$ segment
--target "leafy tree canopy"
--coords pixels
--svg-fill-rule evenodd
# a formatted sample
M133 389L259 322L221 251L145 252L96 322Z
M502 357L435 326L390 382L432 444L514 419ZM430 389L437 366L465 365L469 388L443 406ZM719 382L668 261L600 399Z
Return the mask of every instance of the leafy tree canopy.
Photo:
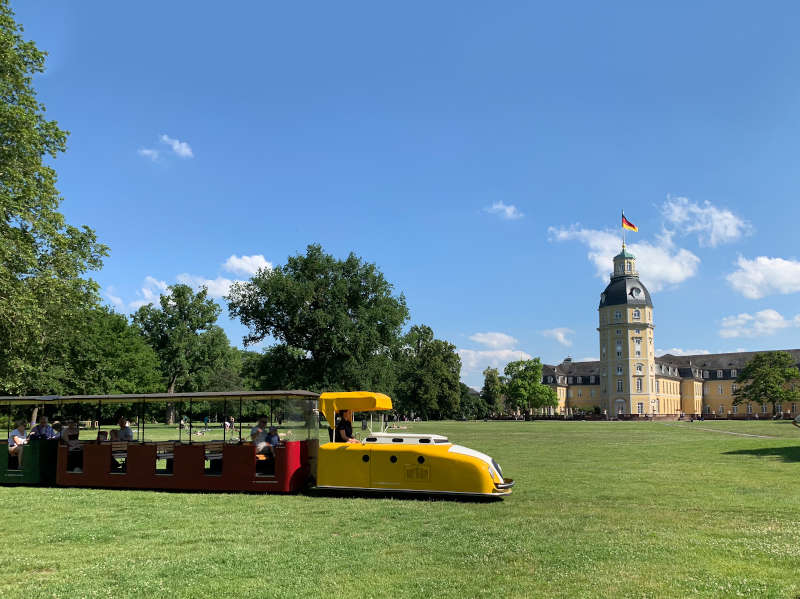
M221 308L207 297L207 290L203 288L195 294L189 286L179 284L168 288L169 293L160 296L160 308L151 304L141 307L133 316L133 321L159 358L167 392L205 390L215 375L225 368L225 360L232 360L228 339L223 330L215 324Z
M425 418L446 418L458 414L459 403L461 395L460 380L461 361L453 344L435 338L431 327L414 325L404 337L398 360L398 380L395 394L397 409L404 412L420 414Z
M0 373L0 393L27 393L49 361L46 353L63 322L71 319L88 306L96 305L99 300L95 282L81 277L87 270L100 268L107 247L97 243L94 230L68 225L58 210L61 199L56 187L56 172L44 162L64 151L67 134L56 122L45 118L45 106L37 100L32 83L33 74L43 72L46 54L22 37L22 27L17 24L6 0L0 0L0 215Z
M522 409L527 408L537 409L545 407L556 407L558 403L556 391L542 383L542 365L539 357L531 360L524 360L511 362L506 365L504 372L506 378L505 385L506 396L511 407Z
M264 359L277 361L285 370L281 376L295 385L311 389L344 390L370 389L391 392L394 381L394 367L391 360L392 351L397 347L401 329L409 316L404 297L392 295L392 286L374 264L367 263L351 253L345 260L339 260L325 253L319 245L309 245L305 254L290 257L285 265L259 271L249 282L234 284L228 297L231 318L239 318L249 330L244 343L256 343L270 337L278 342Z
M743 402L755 402L762 405L771 403L774 411L777 404L797 400L800 395L794 387L800 377L800 373L790 353L777 351L757 354L739 373L737 380L737 388L734 394L734 405Z
M490 411L498 411L502 410L502 397L504 390L504 384L497 368L488 367L483 371L484 379L484 383L480 394L481 398L487 406Z

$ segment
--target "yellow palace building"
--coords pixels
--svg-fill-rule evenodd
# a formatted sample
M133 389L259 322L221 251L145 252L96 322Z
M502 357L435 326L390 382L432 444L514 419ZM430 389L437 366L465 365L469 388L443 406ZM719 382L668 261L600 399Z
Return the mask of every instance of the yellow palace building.
M601 295L598 309L599 361L576 362L568 358L558 365L543 365L543 382L556 389L559 401L558 412L601 409L610 417L699 415L704 414L735 418L772 416L771 407L748 403L733 405L737 374L757 352L746 352L676 356L668 354L656 358L654 339L654 309L649 292L639 279L635 256L627 251L623 242L622 251L615 257L609 283ZM778 406L778 410L791 417L798 415L799 403ZM786 350L800 364L800 349Z

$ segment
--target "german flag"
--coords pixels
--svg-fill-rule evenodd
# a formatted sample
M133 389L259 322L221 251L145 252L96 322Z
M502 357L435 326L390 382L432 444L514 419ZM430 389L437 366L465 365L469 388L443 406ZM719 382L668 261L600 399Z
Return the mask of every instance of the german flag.
M624 211L622 214L622 228L636 232L638 232L638 227L636 226L632 223L624 216Z

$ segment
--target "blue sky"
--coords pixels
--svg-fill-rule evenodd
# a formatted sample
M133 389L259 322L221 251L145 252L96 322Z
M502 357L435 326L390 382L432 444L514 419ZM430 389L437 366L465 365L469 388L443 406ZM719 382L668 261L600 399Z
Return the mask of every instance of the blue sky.
M634 3L547 3L500 7L483 3L297 3L99 2L15 1L11 3L30 38L50 53L49 69L35 84L50 116L71 132L68 152L56 160L68 221L93 227L112 253L97 276L107 302L125 313L174 282L207 283L216 296L260 265L281 263L313 242L341 258L351 251L376 264L407 298L413 323L424 323L461 350L464 382L479 387L483 367L530 355L551 363L597 356L597 304L618 246L620 209L641 229L628 237L645 284L654 292L656 348L676 352L800 347L800 253L797 242L800 138L799 7L793 3L677 2L655 7ZM240 345L244 328L223 318L231 341Z

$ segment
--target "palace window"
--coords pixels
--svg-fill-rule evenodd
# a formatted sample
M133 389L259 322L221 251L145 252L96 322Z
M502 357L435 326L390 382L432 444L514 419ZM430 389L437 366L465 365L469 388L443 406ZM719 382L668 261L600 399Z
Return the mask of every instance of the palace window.
M596 382L596 377L593 375L591 375L590 378L590 383L593 384Z
M617 392L622 392L623 390L623 381L621 380L617 380L616 389L617 387Z
M753 412L752 405L753 404L749 403L747 405L747 414L752 414Z
M706 405L705 408L705 412L708 414L712 413L711 412L711 407L710 405Z
M636 372L640 374L643 372L643 368L642 364L637 364L636 367Z
M782 403L781 405L780 403L776 405L776 411L777 413L781 413L783 411L782 408Z
M796 412L796 403L792 403L791 406L791 412L794 413Z
M708 379L709 377L709 371L703 371L703 378Z
M641 378L637 378L636 381L636 391L640 393L642 392L642 380Z
M592 389L590 391L590 397L595 397L595 391L596 390Z
M572 390L568 389L567 392L567 398L572 398Z
M738 388L736 383L733 383L731 387L732 392L734 393L736 392Z
M573 379L574 381L573 377L568 377L568 384L573 384Z
M630 262L626 262L626 271L629 272L631 271L631 264Z
M622 332L621 329L616 329L616 334L617 336L621 336Z
M723 370L717 370L717 378L723 378Z
M616 311L614 314L614 318L617 320L620 320L621 318L621 313L620 311Z
M657 380L655 382L655 388L657 393L661 392L660 391L660 382L661 381Z
M641 318L641 314L640 310L637 309L633 311L633 319L638 320Z
M644 406L643 402L638 402L637 405L637 411L639 415L642 415L644 412Z
M718 385L718 393L719 395L723 395L723 387L722 385Z
M640 329L635 329L634 332L636 334L640 334Z
M767 412L767 406L766 404L762 404L761 407L761 412L764 414L768 413Z
M578 397L582 397L582 390L580 389L578 389Z
M618 375L622 375L623 373L623 369L621 365L617 365L617 367L616 371Z
M732 407L732 412L733 414L737 414L738 412L738 405L735 405L735 403Z
M606 347L604 344L601 349L602 354L603 358L605 358L606 352Z
M718 408L718 412L721 416L723 413L724 406L721 403Z
M731 376L732 378L736 378L737 376L737 370L735 369L731 369Z

